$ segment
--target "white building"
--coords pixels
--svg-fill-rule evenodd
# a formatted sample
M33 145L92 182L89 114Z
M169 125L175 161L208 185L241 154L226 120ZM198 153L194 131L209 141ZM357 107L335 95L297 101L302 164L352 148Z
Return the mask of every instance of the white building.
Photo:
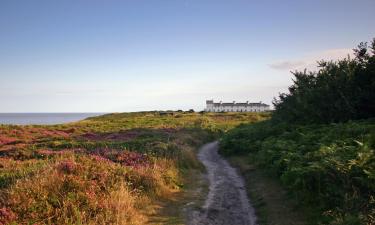
M222 103L221 101L218 103L214 103L214 101L212 100L207 100L206 103L206 107L205 111L208 112L263 112L269 110L269 105L265 104L261 102L257 103L249 103L248 101L245 103L237 103L234 101L231 103Z

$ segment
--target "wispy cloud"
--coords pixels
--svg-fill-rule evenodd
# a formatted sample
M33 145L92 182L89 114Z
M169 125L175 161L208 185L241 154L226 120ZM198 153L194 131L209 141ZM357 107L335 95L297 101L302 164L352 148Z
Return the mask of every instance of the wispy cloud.
M290 60L286 60L284 61L280 61L272 63L269 66L274 69L281 70L290 70L290 68L296 68L302 66L306 64L304 61L296 61Z
M352 57L353 53L352 49L344 48L342 49L331 49L319 52L313 52L307 55L303 56L299 59L288 59L280 60L270 63L269 65L272 69L281 70L289 70L287 71L300 70L306 69L309 70L316 70L317 68L317 62L321 60L331 61L331 60L335 61L336 60L345 58L349 56Z

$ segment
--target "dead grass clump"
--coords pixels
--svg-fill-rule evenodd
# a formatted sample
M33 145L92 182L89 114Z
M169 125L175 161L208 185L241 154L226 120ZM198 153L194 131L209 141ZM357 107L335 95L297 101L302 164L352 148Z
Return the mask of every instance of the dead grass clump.
M117 189L111 192L104 203L104 207L108 210L103 218L98 217L95 222L98 222L95 224L119 224L117 225L133 224L135 225L142 224L146 221L146 217L140 213L140 208L145 202L140 195L140 194L135 191L130 190L127 186L123 185L119 185Z
M94 157L87 155L77 155L72 153L57 156L49 161L49 164L37 171L33 175L19 179L9 188L7 193L2 198L0 205L4 210L0 210L0 221L29 224L123 224L144 224L146 218L141 210L154 199L167 198L175 191L179 189L179 176L175 161L166 159L155 159L153 164L141 167L134 167L126 166L107 160L98 160Z

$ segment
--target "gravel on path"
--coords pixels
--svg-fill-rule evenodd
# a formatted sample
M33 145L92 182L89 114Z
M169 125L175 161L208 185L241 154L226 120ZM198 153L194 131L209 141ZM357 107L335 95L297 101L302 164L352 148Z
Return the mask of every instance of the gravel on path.
M203 146L198 153L198 159L205 165L207 172L207 176L209 183L209 190L208 195L203 206L200 210L195 210L188 215L188 225L256 225L256 217L254 212L254 208L250 205L247 195L243 179L229 163L218 154L218 142L213 142Z

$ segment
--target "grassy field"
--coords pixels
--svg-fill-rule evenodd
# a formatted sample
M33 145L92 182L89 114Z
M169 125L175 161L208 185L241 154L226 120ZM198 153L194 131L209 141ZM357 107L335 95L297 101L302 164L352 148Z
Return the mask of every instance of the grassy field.
M225 131L243 123L254 122L268 118L270 114L244 113L218 113L150 112L128 113L111 114L90 118L76 123L48 126L22 126L0 125L0 224L140 224L151 223L156 218L164 224L170 218L178 223L177 212L164 210L174 198L181 200L186 182L184 175L200 167L195 155L196 148L204 143L215 139Z

